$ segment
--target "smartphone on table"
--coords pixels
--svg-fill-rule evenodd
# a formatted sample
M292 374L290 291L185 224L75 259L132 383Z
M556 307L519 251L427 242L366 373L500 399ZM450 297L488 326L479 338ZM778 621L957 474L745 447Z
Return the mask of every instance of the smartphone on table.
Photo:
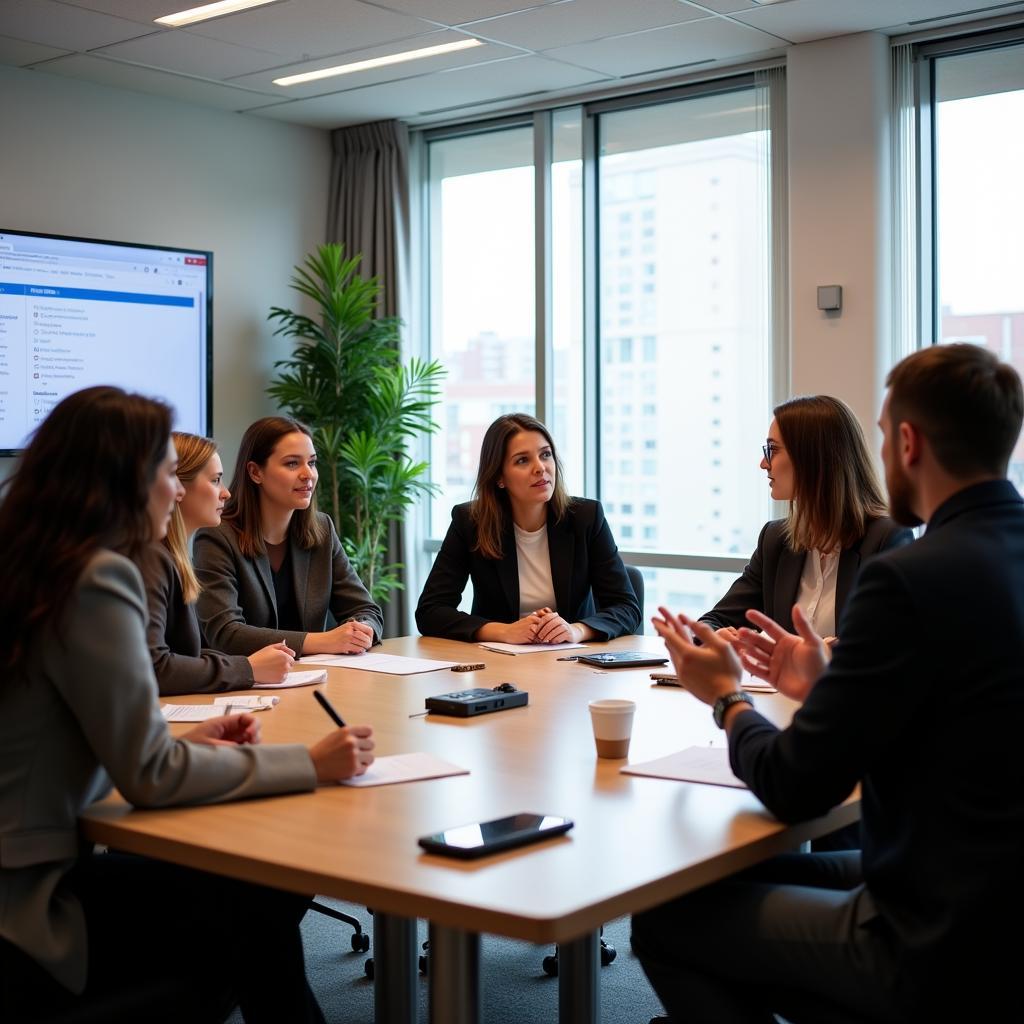
M564 817L524 812L494 820L464 825L419 838L418 843L425 850L431 853L462 858L474 858L563 834L574 826L574 821Z

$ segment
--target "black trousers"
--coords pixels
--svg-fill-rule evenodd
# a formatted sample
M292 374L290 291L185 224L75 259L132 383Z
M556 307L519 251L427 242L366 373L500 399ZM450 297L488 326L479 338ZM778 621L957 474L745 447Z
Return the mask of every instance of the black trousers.
M899 956L894 942L861 883L860 851L783 855L734 878L712 885L633 918L632 946L674 1024L772 1024L775 1011L794 1022L893 1022L905 1019L899 979Z
M72 995L18 948L0 939L0 1019L7 1024L50 1021L115 1022L221 1022L238 1003L248 1024L323 1024L324 1018L307 982L299 924L309 904L309 898L131 855L112 852L84 856L65 880L84 908L88 934L88 974L85 992Z

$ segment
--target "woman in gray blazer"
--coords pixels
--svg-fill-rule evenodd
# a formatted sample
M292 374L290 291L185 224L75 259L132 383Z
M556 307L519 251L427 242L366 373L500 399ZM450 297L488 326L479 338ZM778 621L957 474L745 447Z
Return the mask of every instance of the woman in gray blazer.
M138 563L145 584L149 614L147 636L161 695L172 695L247 689L258 683L282 683L293 664L294 653L284 642L270 645L248 656L224 654L204 647L194 604L201 588L196 577L189 548L192 537L199 528L217 526L230 493L223 484L223 466L214 441L184 432L173 432L172 438L178 459L177 474L183 494L173 509L165 540L146 546Z
M329 516L316 511L315 492L318 476L315 451L309 427L287 417L266 417L251 425L242 437L222 525L197 532L194 556L197 575L202 588L196 605L206 642L227 654L248 655L268 645L283 642L297 654L359 654L381 640L383 617L348 561Z
M146 606L142 580L130 556L163 534L179 491L168 406L110 387L95 387L73 394L58 404L38 429L11 479L0 507L0 561L6 575L0 593L0 1021L49 1020L58 1015L108 1021L218 1020L238 1000L246 1021L324 1020L305 980L299 923L308 899L125 854L95 853L76 833L77 814L116 785L125 798L141 808L204 803L313 789L319 782L360 774L373 759L371 731L367 726L335 730L309 750L300 745L260 746L258 719L248 714L212 719L173 739L161 715L145 632ZM252 971L253 955L266 960L271 970Z

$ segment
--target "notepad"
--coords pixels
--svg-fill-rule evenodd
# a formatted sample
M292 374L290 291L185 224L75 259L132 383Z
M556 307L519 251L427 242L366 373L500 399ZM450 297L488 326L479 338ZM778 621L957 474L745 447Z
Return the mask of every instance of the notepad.
M514 644L498 642L486 642L478 644L482 648L499 653L516 655L581 648L587 646L580 643L528 644Z
M728 748L724 747L691 747L652 761L624 766L619 771L626 774L738 788L747 788L745 784L734 775L729 764Z
M458 662L427 659L377 653L366 652L355 655L314 655L299 659L299 664L310 665L324 665L392 675L409 675L449 669Z
M280 702L280 698L272 695L266 696L249 696L222 696L214 699L214 705L228 705L249 710L265 710L271 708Z
M740 682L742 688L751 692L762 693L776 693L778 689L768 682L757 678L744 670ZM662 685L675 686L680 686L677 676L671 672L652 672L649 677Z
M376 759L365 774L340 781L343 785L355 787L367 787L393 784L469 774L469 770L445 761L430 754L421 752L398 755L384 756Z
M248 712L254 709L236 704L170 705L161 705L161 714L166 722L202 722L209 719L230 714L239 714Z
M327 675L325 669L289 672L285 680L279 683L255 683L253 689L279 689L312 685L326 681Z

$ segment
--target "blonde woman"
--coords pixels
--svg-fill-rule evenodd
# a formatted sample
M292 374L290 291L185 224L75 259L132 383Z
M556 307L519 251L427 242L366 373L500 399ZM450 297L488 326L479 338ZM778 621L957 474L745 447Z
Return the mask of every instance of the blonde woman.
M165 540L148 546L139 561L146 588L149 613L147 636L161 695L168 695L248 689L256 682L271 683L283 681L294 660L294 651L282 642L267 646L248 656L228 655L204 648L195 607L201 588L192 564L189 548L192 537L199 528L217 526L230 493L223 484L223 467L214 441L188 433L175 432L171 435L178 458L177 476L184 490L173 510Z

